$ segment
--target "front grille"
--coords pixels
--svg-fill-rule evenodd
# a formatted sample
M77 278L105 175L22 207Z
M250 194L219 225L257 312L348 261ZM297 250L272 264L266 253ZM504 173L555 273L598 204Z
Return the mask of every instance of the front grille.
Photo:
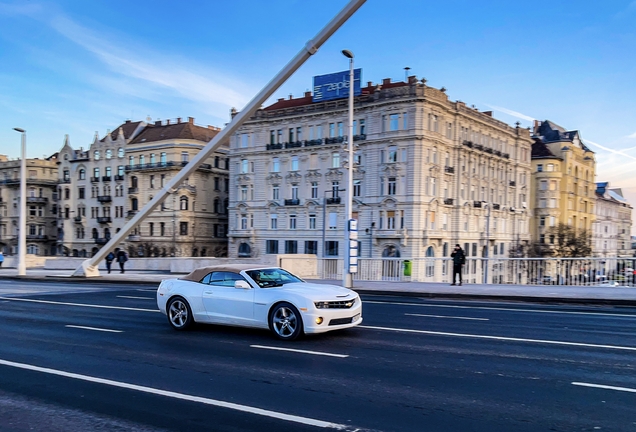
M336 301L320 302L323 306L323 308L334 309L348 309L352 307L355 304L356 298L349 300Z
M352 322L352 317L348 317L350 318L342 318L334 319L330 320L329 325L329 326L336 325L348 324Z

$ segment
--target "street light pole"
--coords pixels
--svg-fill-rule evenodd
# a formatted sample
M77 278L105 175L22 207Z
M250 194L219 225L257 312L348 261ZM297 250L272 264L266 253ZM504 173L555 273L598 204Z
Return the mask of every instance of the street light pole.
M345 233L346 243L345 252L346 250L343 273L343 284L345 288L353 288L353 279L351 271L350 259L351 249L351 231L350 222L352 218L353 192L353 118L354 94L354 56L352 52L348 50L342 50L343 55L349 59L349 85L348 130L347 144L348 160L348 171L346 199L345 207L346 215Z
M487 208L486 223L486 246L484 255L485 261L484 278L483 283L486 284L488 283L488 274L489 258L490 224L490 216L491 208L489 203L484 203L485 207Z
M19 128L15 128L13 129L21 134L21 155L20 178L20 203L19 226L18 255L18 275L22 276L26 275L26 184L27 180L26 175L26 130Z

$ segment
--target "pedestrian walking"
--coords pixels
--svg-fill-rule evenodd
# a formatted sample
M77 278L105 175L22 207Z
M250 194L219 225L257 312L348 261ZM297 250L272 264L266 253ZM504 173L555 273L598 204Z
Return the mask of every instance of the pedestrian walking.
M466 262L465 253L458 243L454 249L455 250L451 253L451 257L453 261L453 265L452 282L451 286L456 286L456 276L458 276L459 282L457 285L462 286L462 269Z
M1 268L4 261L4 256L2 252L0 252L0 268Z
M112 261L115 260L115 256L113 252L112 251L106 256L105 260L106 260L107 273L111 274L111 269Z
M124 265L127 260L128 262L128 256L126 252L120 249L116 252L116 259L119 264L120 268L120 273L125 273L125 270Z

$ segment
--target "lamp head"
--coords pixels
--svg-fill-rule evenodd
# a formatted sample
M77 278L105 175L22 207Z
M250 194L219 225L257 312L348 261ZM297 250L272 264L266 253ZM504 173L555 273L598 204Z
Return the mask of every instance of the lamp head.
M14 130L21 133L25 133L26 131L24 129L18 128L13 128L13 130Z
M346 57L350 59L352 59L354 58L354 54L350 51L345 49L346 50L342 50L342 54Z

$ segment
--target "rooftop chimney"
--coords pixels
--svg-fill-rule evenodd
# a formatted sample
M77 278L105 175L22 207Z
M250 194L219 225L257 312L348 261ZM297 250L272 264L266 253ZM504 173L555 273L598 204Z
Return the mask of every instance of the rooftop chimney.
M387 85L391 83L391 78L384 78L383 81L382 85Z
M155 120L155 126L161 126L161 120L157 120L156 122Z
M125 122L126 124L131 123L131 120L126 120Z
M371 87L373 86L373 82L372 81L368 81L367 86L367 87Z
M194 124L194 120L196 120L192 117L188 117L188 123L193 124Z
M310 91L306 91L304 94L304 97L311 97L311 93Z
M170 119L167 119L166 121L166 125L170 125L171 122Z
M178 117L177 120L177 124L180 124L182 120L181 117Z
M293 99L293 95L291 93L289 96L289 100L292 100Z

